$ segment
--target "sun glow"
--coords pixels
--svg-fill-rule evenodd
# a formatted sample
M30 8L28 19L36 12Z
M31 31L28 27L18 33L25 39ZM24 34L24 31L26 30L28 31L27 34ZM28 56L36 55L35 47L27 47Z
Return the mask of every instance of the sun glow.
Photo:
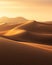
M37 1L36 0L0 0L0 17L7 16L7 17L18 17L18 16L21 16L31 20L37 20L37 21L51 21L52 20L52 2L48 2L43 0L41 1L41 0L37 0ZM44 1L44 2L43 1Z

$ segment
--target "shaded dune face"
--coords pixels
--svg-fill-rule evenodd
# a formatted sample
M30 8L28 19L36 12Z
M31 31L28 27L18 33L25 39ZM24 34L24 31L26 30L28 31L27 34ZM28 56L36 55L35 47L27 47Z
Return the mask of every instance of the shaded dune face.
M33 32L44 33L52 33L52 24L40 23L41 22L32 21L34 22L30 22L29 24L24 25L18 28L23 29Z
M31 22L33 21L29 21L25 23L14 28L10 30L5 34L4 33L4 37L17 41L21 41L30 42L37 42L43 44L41 43L46 44L52 45L52 27L51 29L52 25L50 24L40 23L35 21Z
M33 43L29 43L21 42L23 43L15 41L3 38L0 37L0 65L52 65L52 47L47 45L43 45L39 44L39 45L35 43L35 46Z

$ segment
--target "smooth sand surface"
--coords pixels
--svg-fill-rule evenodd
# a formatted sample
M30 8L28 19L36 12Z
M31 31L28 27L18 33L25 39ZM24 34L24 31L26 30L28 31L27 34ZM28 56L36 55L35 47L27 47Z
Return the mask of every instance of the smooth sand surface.
M7 39L0 37L0 65L52 65L52 46L47 45L43 45L34 43L35 44L31 43L23 42L19 42Z

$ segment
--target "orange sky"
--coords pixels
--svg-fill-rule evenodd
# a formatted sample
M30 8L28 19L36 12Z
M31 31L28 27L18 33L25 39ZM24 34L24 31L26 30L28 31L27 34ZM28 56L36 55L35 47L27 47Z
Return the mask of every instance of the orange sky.
M20 16L24 17L28 19L34 19L40 21L49 21L50 20L51 22L52 18L52 0L0 0L0 17L5 16L11 17L15 17L18 16L16 17Z

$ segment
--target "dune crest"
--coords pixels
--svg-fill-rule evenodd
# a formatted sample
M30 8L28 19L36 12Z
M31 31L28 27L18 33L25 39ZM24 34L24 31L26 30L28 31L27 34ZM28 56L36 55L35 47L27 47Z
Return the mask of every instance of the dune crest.
M34 47L45 50L49 52L50 50L52 53L52 46L41 44L35 43L23 42L19 42L19 43L27 45Z

